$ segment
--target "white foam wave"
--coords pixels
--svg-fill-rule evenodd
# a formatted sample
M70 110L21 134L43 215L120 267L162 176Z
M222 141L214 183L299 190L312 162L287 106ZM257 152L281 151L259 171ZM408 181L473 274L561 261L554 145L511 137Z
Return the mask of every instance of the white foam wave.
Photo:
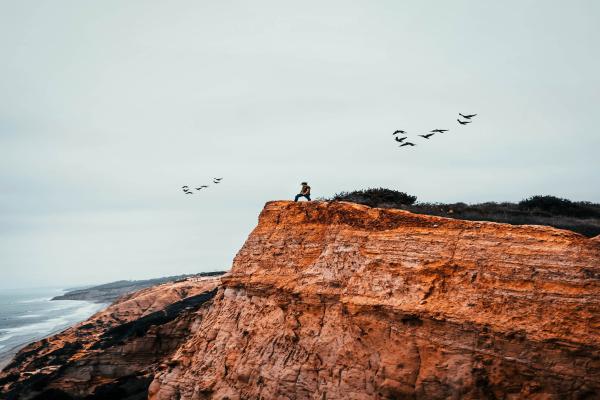
M38 314L25 314L27 315L23 315L16 317L20 319L33 318L37 318L42 316Z
M50 297L42 297L38 298L30 299L18 301L17 303L22 304L32 303L45 302L50 300L52 298Z
M66 328L90 316L103 307L103 305L99 304L83 302L79 302L78 307L68 314L43 321L11 328L0 329L0 342L5 342L11 339L19 337L30 338L40 338L50 334L60 329Z

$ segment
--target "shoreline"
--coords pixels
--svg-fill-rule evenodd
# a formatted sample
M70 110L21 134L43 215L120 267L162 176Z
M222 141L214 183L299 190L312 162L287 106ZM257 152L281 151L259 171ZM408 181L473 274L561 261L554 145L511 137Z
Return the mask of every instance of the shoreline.
M35 339L27 341L27 342L15 345L6 350L0 351L0 373L11 362L16 354L22 349L31 344L47 338L58 334L88 319L93 315L104 309L112 303L99 303L91 301L83 301L90 304L95 304L100 307L92 314L81 320L74 321L67 326L55 329L44 335ZM59 300L62 301L73 301L71 300ZM55 301L50 299L47 301ZM74 300L77 301L81 301L83 300Z
M0 354L0 372L12 361L14 357L21 349L34 342L36 341L32 341L25 344L20 345L16 345L9 349L1 353ZM48 336L51 336L56 333L52 333ZM37 339L40 340L42 339Z

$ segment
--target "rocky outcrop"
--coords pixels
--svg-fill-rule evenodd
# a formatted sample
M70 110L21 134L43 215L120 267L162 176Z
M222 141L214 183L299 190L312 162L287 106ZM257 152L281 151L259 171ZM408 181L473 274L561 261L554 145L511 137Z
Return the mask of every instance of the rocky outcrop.
M571 232L541 226L518 226L418 215L400 210L383 210L347 203L308 203L270 202L260 215L259 223L237 255L230 273L222 278L217 292L209 286L148 309L153 300L143 303L144 313L134 307L112 312L105 329L97 329L92 336L79 327L69 332L82 338L68 342L77 347L66 360L68 368L37 386L81 397L100 392L107 381L109 390L122 390L154 400L187 399L396 399L498 398L571 399L599 398L600 390L600 242ZM52 365L45 359L31 356L15 363L3 374L4 390L32 386L23 376L33 369ZM199 295L205 296L188 309L179 302ZM123 370L104 372L109 359ZM158 341L167 343L164 351L157 351ZM171 289L159 286L158 292Z

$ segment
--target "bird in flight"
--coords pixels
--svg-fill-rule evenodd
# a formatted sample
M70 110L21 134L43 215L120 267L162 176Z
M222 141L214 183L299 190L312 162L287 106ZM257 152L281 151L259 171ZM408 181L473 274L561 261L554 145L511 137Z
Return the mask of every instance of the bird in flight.
M456 120L462 125L465 125L472 122L473 121L462 121L459 119Z
M464 115L460 113L459 114L460 116L466 119L470 119L475 116L478 114Z
M400 142L400 143L404 141L404 140L408 138L406 137L401 138L395 137L395 139L394 137L395 141Z
M430 134L421 135L417 135L421 137L422 137L426 139L428 139L436 133L428 133Z
M209 186L207 185L201 185L201 186L194 189L199 190L200 190L204 188L206 188Z
M415 146L415 144L411 142L407 142L402 144L398 147L409 146Z
M402 134L406 134L406 132L402 130L397 130L392 134L395 135L399 133Z
M187 194L193 194L193 192L189 191L184 192Z
M223 179L221 178L213 178L213 183L217 184L221 182L220 181Z
M435 130L431 130L430 132L437 133L442 133L448 131L448 129L433 129Z

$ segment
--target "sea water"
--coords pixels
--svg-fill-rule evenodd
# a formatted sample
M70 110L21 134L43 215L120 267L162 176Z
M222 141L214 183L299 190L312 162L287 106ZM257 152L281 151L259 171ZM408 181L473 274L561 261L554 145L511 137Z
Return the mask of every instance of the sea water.
M108 305L81 301L65 300L51 301L52 297L63 294L64 290L57 288L39 288L35 289L12 289L0 291L0 365L19 348L27 344L63 330L72 325L86 319Z

